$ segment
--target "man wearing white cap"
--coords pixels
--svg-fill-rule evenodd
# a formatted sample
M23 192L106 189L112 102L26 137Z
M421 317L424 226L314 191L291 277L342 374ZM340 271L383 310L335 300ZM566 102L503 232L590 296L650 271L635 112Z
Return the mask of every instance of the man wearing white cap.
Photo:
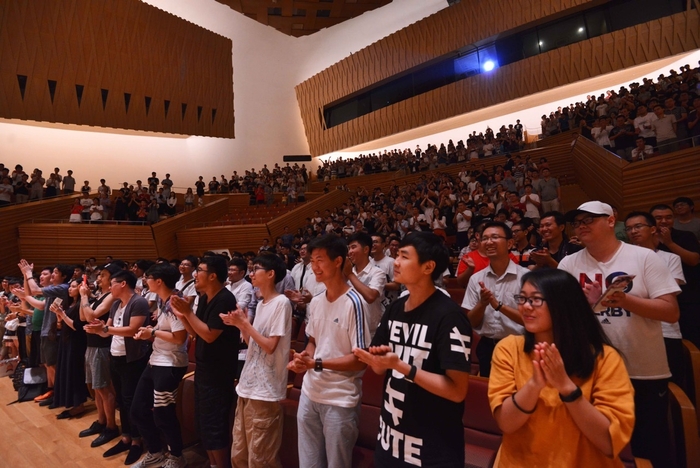
M624 357L635 392L635 412L636 422L632 440L632 450L635 456L650 459L654 466L664 466L669 457L669 435L667 431L668 380L671 376L667 361L661 327L661 321L673 323L678 320L679 312L676 296L680 289L664 262L651 250L620 242L615 235L615 219L611 205L592 200L565 214L566 218L573 226L576 234L586 248L561 260L559 267L579 279L591 305L596 302L618 275L634 275L633 280L621 291L616 292L601 304L605 309L596 313L607 336Z

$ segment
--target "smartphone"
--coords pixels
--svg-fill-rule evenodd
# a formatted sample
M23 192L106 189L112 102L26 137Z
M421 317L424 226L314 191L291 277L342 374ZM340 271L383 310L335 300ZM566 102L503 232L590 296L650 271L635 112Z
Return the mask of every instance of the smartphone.
M63 299L61 298L57 298L52 302L57 306L61 306L63 301Z
M87 274L83 274L83 284L87 286L88 282L87 283L88 278Z

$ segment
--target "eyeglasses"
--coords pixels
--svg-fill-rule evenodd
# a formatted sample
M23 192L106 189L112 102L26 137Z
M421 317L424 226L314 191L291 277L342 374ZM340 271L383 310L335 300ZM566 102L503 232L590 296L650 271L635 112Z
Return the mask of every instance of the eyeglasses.
M625 232L639 231L640 230L644 227L650 227L650 225L646 224L640 224L642 223L634 225L633 226L625 227Z
M198 273L208 273L208 270L203 269L201 268L197 268L196 271Z
M578 228L582 224L587 226L594 222L594 220L598 218L607 217L607 215L603 215L597 214L599 215L591 215L583 218L579 220L576 220L571 223L574 228Z
M268 271L267 269L261 266L254 266L253 268L253 272L256 272L260 270L267 271Z
M529 303L533 307L541 307L546 300L541 297L528 297L521 295L514 295L514 298L518 305L525 305L525 303Z
M181 261L180 266L185 267L190 267L190 268L194 266L191 263L187 262L182 262Z
M520 229L513 229L512 232L514 234L518 234L516 233L524 232Z
M504 236L492 235L494 236L489 236L483 237L482 236L481 241L485 243L489 241L496 242L501 239L508 239Z

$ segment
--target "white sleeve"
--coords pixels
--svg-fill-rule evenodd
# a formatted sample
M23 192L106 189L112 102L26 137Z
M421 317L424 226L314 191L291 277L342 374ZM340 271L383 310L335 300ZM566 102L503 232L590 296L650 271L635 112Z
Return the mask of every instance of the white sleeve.
M644 276L643 280L647 289L650 298L656 298L663 295L675 293L676 294L680 292L680 288L672 276L671 272L658 255L655 255L651 249L644 259Z
M467 310L473 309L477 304L480 298L480 289L477 277L473 275L470 279L463 298L462 307Z

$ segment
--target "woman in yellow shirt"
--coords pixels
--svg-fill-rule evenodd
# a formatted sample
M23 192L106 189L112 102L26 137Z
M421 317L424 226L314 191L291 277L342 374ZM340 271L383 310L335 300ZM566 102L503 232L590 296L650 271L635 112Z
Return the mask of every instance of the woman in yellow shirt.
M530 272L524 276L521 291L516 298L526 331L525 336L510 336L499 342L494 352L488 393L492 412L504 435L495 466L563 467L588 466L623 466L618 455L630 440L634 424L634 393L622 358L611 345L589 305L577 280L562 270L544 269Z

